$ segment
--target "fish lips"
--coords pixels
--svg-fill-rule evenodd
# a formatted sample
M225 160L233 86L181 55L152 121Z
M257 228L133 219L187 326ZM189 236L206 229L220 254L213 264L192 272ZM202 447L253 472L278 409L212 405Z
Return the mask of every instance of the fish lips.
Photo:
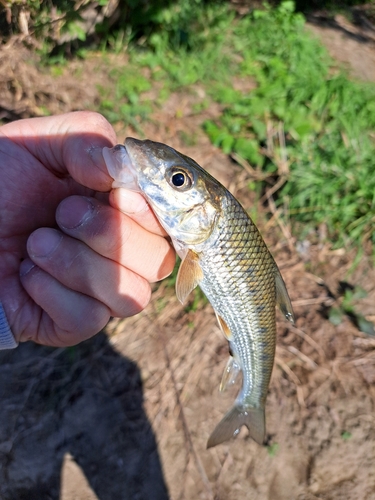
M119 144L112 148L104 147L102 153L105 162L110 176L114 179L112 186L114 188L123 188L138 192L140 191L138 184L138 174L133 164L125 146Z
M142 184L147 184L147 179L152 179L154 182L163 177L163 171L162 167L163 161L158 154L155 154L154 148L158 143L146 140L144 141L128 137L125 141L125 145L118 144L112 148L104 147L102 152L109 174L114 180L112 188L123 188L138 192L142 191Z

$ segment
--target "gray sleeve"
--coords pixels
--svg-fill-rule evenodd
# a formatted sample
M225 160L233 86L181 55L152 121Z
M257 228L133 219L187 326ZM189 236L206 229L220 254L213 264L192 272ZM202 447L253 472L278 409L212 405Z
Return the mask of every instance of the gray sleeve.
M11 349L16 348L18 345L10 329L10 328L2 305L0 301L0 350Z

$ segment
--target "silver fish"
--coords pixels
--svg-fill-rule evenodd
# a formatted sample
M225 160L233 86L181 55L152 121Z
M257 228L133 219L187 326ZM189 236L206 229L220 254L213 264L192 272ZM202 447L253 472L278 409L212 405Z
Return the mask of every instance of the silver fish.
M142 192L171 239L182 261L176 281L176 295L183 304L193 288L199 285L214 308L221 329L229 343L231 356L224 372L221 389L232 382L239 370L243 373L242 387L234 405L215 428L207 443L208 448L223 442L236 435L244 424L256 443L263 444L265 437L265 402L274 360L276 333L275 308L276 302L288 320L293 321L293 313L289 297L283 280L274 260L255 225L240 204L224 187L193 160L162 143L127 138L124 145L118 145L111 149L105 148L103 152L110 175L115 179L114 186Z

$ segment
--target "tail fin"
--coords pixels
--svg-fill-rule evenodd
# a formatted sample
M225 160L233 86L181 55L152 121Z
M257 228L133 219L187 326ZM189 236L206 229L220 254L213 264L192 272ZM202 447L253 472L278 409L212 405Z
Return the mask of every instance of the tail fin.
M264 408L246 408L240 405L235 405L224 417L215 428L210 437L207 444L207 448L210 448L232 438L239 432L240 428L244 425L248 428L251 437L259 444L263 444L265 436L265 415Z

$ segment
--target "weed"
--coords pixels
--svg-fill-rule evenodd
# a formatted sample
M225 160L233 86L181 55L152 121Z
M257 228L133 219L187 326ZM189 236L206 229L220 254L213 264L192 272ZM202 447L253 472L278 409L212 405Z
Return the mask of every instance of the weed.
M191 297L185 307L185 312L190 312L190 311L194 312L198 310L198 308L200 308L208 304L208 300L203 292L200 288L199 286L192 291Z
M325 223L335 246L355 245L359 251L369 240L375 243L374 223L375 219L375 178L372 174L375 149L374 131L375 127L375 87L349 81L343 73L336 69L323 48L304 31L304 18L293 12L293 2L283 2L278 8L258 11L236 23L226 45L242 57L237 74L254 78L257 86L252 92L242 92L226 85L212 86L211 97L225 106L223 113L217 122L207 121L203 126L210 139L226 153L235 153L253 165L272 175L276 184L280 169L281 143L272 131L283 128L284 154L288 164L288 180L277 194L276 204L281 207L287 196L293 224L303 223L308 229Z
M158 315L163 311L167 304L166 300L163 296L155 301L155 309Z
M347 431L343 431L341 434L341 438L345 441L346 441L352 438L352 434L351 433Z
M141 133L140 123L149 116L152 106L149 100L143 98L143 93L151 89L151 83L139 70L133 72L130 64L125 73L122 69L117 68L109 72L108 78L113 85L99 86L99 91L101 95L101 101L99 110L112 122L123 121L127 122L133 126L137 131Z
M375 336L375 331L374 324L366 319L362 314L358 312L356 307L355 302L365 298L367 295L366 291L359 287L355 287L345 286L343 292L342 298L338 306L330 308L328 316L331 323L337 326L337 325L341 324L346 315L360 331L371 336Z
M268 446L267 447L267 451L269 456L274 457L276 455L279 448L279 444L278 443L274 443Z

